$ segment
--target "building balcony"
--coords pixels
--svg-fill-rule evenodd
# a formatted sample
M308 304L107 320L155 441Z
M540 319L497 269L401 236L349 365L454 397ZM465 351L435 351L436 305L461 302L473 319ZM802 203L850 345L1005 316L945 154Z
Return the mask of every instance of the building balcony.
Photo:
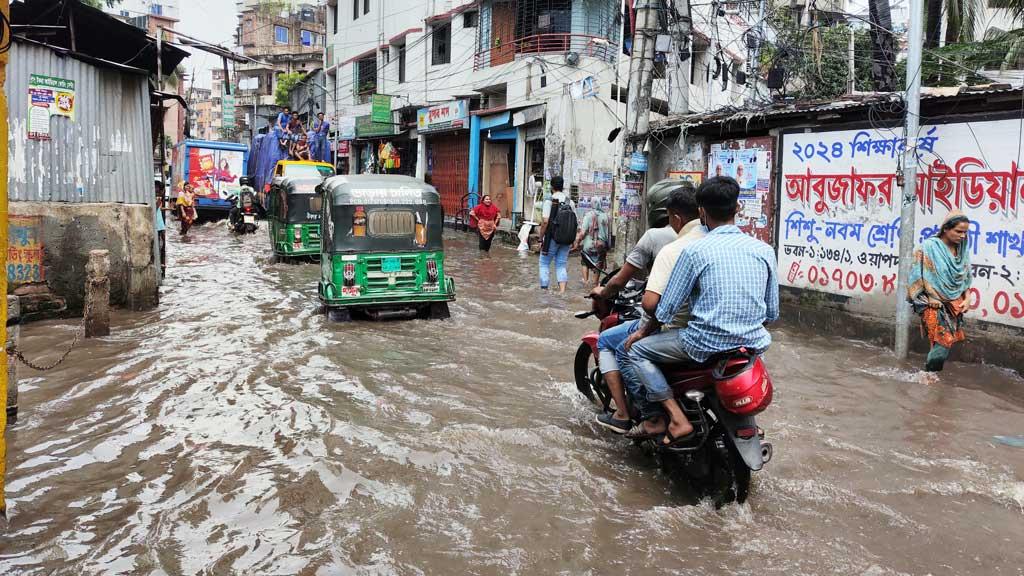
M548 33L528 36L476 52L474 56L474 70L479 70L512 62L525 57L574 53L581 57L595 58L607 62L614 62L619 48L604 37L583 34L561 33Z

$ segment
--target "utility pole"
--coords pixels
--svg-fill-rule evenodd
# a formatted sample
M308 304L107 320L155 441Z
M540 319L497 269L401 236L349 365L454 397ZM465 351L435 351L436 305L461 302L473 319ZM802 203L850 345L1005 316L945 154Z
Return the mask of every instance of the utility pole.
M669 111L673 114L686 114L690 111L688 105L689 97L689 76L683 55L683 51L688 49L691 26L689 14L689 0L669 0L669 6L668 11L671 22L671 64L669 96Z
M661 0L637 0L636 9L636 24L631 56L625 134L624 161L637 151L643 155L649 129L650 105L653 81L655 38L659 28L658 13L662 6ZM630 170L624 174L623 183L637 194L641 212L645 196L644 183L645 170L641 171ZM641 222L637 219L627 223L626 238L626 246L632 246L638 241Z
M852 95L856 89L855 53L855 31L851 25L849 28L848 55L848 88L847 92Z
M910 0L907 69L906 113L905 128L906 143L903 158L903 191L901 208L898 277L896 298L897 302L895 345L895 353L898 359L905 359L908 354L911 307L904 297L912 264L912 253L914 245L915 225L917 158L917 136L919 129L919 120L923 31L921 13L923 9L923 0Z

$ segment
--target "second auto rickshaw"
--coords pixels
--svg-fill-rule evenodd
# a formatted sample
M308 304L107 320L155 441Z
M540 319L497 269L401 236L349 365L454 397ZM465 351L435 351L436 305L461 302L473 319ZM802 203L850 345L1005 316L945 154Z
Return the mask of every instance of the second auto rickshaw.
M321 183L321 177L292 177L274 178L268 196L267 215L271 244L276 257L320 256L321 248L320 222L321 218L321 198L316 191L317 185Z

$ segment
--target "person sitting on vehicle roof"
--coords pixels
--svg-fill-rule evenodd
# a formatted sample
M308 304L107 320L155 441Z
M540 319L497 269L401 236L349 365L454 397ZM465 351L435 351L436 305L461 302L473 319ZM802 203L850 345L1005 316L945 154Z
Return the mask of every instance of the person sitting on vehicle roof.
M677 447L693 439L694 429L682 411L659 365L691 362L704 363L717 354L742 348L754 353L762 353L771 345L771 336L764 325L779 318L779 291L774 250L767 244L743 233L734 223L738 209L739 184L731 177L713 177L703 183L696 194L702 220L708 230L706 237L687 247L678 259L657 308L654 322L629 337L625 345L636 373L646 390L648 402L660 402L668 414L669 420L664 430L650 432L665 434L660 443L665 448ZM672 321L688 301L690 305L690 317L686 328L655 333L661 325Z

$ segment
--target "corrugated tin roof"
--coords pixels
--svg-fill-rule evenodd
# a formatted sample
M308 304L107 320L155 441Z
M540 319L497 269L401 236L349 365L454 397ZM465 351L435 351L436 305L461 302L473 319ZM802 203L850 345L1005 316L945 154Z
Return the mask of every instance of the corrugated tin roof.
M32 43L15 41L12 45L5 89L9 105L9 179L8 198L13 201L68 202L109 202L147 204L152 201L153 169L149 88L146 76L98 67L77 59L63 57L48 48ZM30 73L75 80L75 118L55 117L50 118L51 140L28 140L29 86Z
M658 132L683 127L692 128L730 123L780 118L790 116L812 114L824 114L874 106L881 104L902 102L902 93L862 93L844 97L840 100L783 102L756 109L727 109L698 114L675 115L651 122L651 132ZM980 96L1003 95L1024 95L1024 89L1005 86L962 89L956 94L946 94L937 89L932 93L922 93L922 101L947 101Z

